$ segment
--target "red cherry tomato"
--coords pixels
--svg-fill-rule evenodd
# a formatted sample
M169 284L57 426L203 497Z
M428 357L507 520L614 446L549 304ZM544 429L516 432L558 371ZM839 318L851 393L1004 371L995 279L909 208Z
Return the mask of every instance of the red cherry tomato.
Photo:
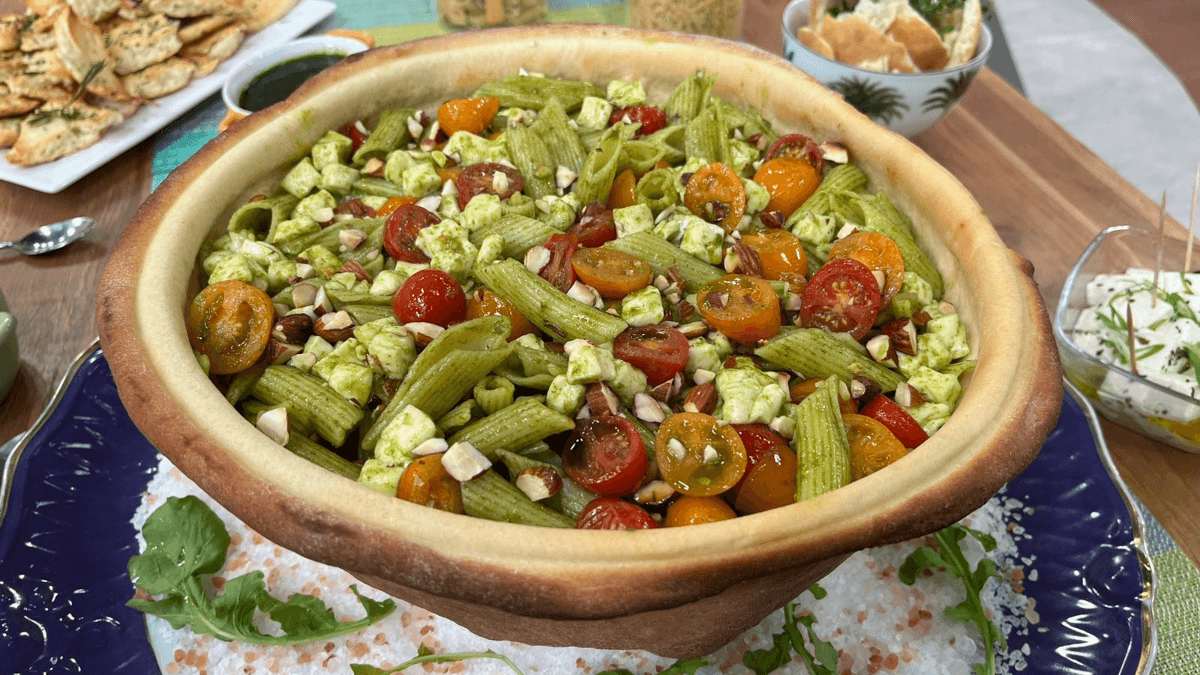
M732 426L741 438L747 454L747 465L745 473L734 489L735 493L739 491L746 479L757 463L779 447L788 447L788 440L765 424L733 424Z
M348 123L339 129L338 132L351 139L352 143L351 153L356 152L366 139L366 135L359 129L357 121Z
M574 526L578 529L598 529L617 530L640 529L656 529L658 525L648 512L635 504L611 497L599 497L589 502L579 515Z
M801 297L801 322L804 327L824 328L832 332L847 332L857 340L863 338L871 328L882 306L881 288L869 267L858 261L848 258L839 258L828 262L813 274Z
M667 117L665 111L657 107L644 105L636 105L614 109L608 122L610 126L620 121L632 123L640 123L641 127L635 132L634 139L654 133L666 127Z
M441 221L441 217L413 203L398 205L388 218L385 227L384 248L393 259L404 262L417 263L428 262L428 258L415 246L420 230Z
M568 291L576 281L576 275L571 262L572 257L578 246L578 241L574 234L563 234L561 235L553 235L543 246L549 250L551 255L550 261L540 270L539 275L564 293Z
M862 409L861 414L874 419L880 422L889 429L906 448L911 449L915 448L928 439L928 435L914 418L900 406L884 395L877 395Z
M605 496L619 496L632 493L641 485L648 466L648 457L642 440L633 424L623 417L612 416L604 418L591 418L578 423L562 454L563 470L572 480L593 491Z
M811 164L820 174L824 164L823 154L814 139L802 134L787 134L776 140L768 149L765 157L767 161L780 157L790 157L804 160Z
M646 375L648 382L652 385L660 384L669 380L684 369L688 361L689 345L687 338L677 329L661 325L649 325L628 328L616 337L613 344L613 352L616 357L642 370Z
M465 318L467 302L462 288L453 277L441 270L430 269L420 271L408 278L393 297L393 311L401 324L413 322L426 322L446 327Z
M487 193L498 195L501 199L505 199L524 189L524 179L516 169L499 163L487 162L464 167L456 179L459 207L464 208L475 195ZM504 177L497 177L502 173Z
M617 238L616 230L612 210L599 202L594 202L583 209L577 221L565 231L577 237L580 246L591 248L598 247Z

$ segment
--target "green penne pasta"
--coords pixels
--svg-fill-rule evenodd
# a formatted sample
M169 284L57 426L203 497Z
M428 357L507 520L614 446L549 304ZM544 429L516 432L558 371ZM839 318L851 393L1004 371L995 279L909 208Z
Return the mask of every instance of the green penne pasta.
M494 222L482 226L471 232L469 236L471 242L477 246L481 245L485 238L492 235L501 235L504 240L503 256L507 258L523 259L527 251L535 246L543 244L559 231L547 224L534 218L515 214L506 214Z
M503 378L495 376L488 376L475 385L472 391L474 398L478 403L485 415L491 415L513 404L515 387L511 382Z
M811 394L796 406L794 415L795 427L793 446L797 456L797 501L814 498L850 483L851 479L848 437L841 416L839 404L839 385L836 377L830 377Z
M475 96L493 96L500 99L502 107L516 107L540 111L550 98L558 99L568 113L578 109L586 97L591 96L603 98L605 93L589 82L522 75L514 75L498 81L485 83L476 90Z
M340 395L319 378L289 366L269 366L254 385L253 393L256 398L273 406L285 406L290 416L315 430L323 438L335 446L340 446L345 442L346 434L357 425L363 415L363 411Z
M265 241L273 242L277 224L289 218L299 199L289 193L284 192L274 196L249 202L237 209L231 217L227 228L229 232L252 232L260 236L265 234Z
M618 124L608 129L595 148L587 156L576 180L575 192L580 204L586 205L595 202L606 202L611 189L620 159L623 145L621 129L627 125Z
M872 196L864 196L856 200L855 204L862 213L862 229L886 235L897 243L904 261L906 273L915 273L930 284L936 297L941 297L944 292L944 282L941 275L917 244L912 234L911 225L894 207L886 195L882 192Z
M621 251L635 256L648 264L657 275L668 275L674 267L683 279L687 291L694 292L707 283L726 275L725 271L704 262L650 232L636 232L606 243L605 247Z
M703 158L710 162L720 162L727 165L733 165L727 131L719 106L709 106L702 110L688 122L685 128L684 148L687 156Z
M664 107L669 118L678 118L685 123L689 122L695 117L708 105L712 89L716 80L716 76L707 76L702 70L684 80L673 91Z
M411 140L411 133L408 126L408 119L414 116L416 111L410 108L400 108L384 111L368 137L353 155L353 163L359 166L363 165L372 158L385 159L387 154L407 143Z
M520 490L493 471L489 470L479 476L463 483L462 490L464 512L468 515L485 519L512 523L548 527L572 528L575 522L565 515L531 500Z
M278 247L285 255L295 256L313 246L323 246L332 251L337 251L341 246L341 234L348 230L356 230L369 234L375 230L382 228L387 220L382 218L369 218L367 219L350 219L335 223L312 233L289 240Z
M905 379L902 375L876 362L843 339L821 329L813 328L798 328L776 336L755 350L755 354L777 366L800 373L808 378L825 378L834 375L847 384L859 375L872 379L880 385L886 393L894 390Z
M560 166L565 167L575 172L579 171L583 165L587 152L577 133L571 128L565 107L559 99L552 97L548 101L529 128L542 140L551 154L556 169Z
M529 271L522 263L509 259L478 267L473 272L482 284L509 301L536 326L555 340L563 342L582 337L596 344L608 343L628 326L619 318L570 298L545 280Z
M560 492L541 502L547 507L565 514L574 520L588 503L600 495L579 485L563 472L560 458L550 450L553 461L541 461L525 454L499 450L497 454L499 460L503 462L514 484L520 473L526 469L549 468L557 473L562 483Z
M403 190L398 186L384 179L366 176L362 176L352 184L352 190L354 194L385 197L389 198L403 195Z
M291 433L285 447L296 455L328 470L353 480L357 480L362 470L359 466L335 453L304 435L296 433Z
M512 161L525 180L524 193L535 199L555 194L556 190L555 176L557 165L554 158L546 144L538 134L529 128L518 124L507 129L502 136Z
M573 429L575 424L572 419L553 410L534 397L522 397L506 407L475 422L453 435L447 442L453 443L462 441L469 442L487 457L494 458L496 450L503 449L513 451L530 446L549 436Z
M679 203L680 197L673 172L668 169L655 169L643 176L636 185L635 192L638 202L647 205L656 216L664 210Z

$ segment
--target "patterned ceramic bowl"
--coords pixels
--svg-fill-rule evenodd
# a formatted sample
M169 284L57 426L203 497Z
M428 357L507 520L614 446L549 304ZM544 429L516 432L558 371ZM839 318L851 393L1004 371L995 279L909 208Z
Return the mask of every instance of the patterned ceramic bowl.
M846 101L876 122L907 137L915 136L941 120L961 99L972 81L985 65L992 47L992 36L986 25L982 26L976 56L963 66L935 72L904 74L883 73L850 66L821 56L806 47L797 37L797 31L808 23L809 0L792 0L785 8L782 21L783 53L785 58L832 90L843 95Z

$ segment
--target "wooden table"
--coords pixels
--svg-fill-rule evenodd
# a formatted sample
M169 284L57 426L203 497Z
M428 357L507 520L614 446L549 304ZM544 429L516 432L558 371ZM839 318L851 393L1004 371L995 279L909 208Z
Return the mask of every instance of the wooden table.
M1070 265L1096 233L1113 224L1157 222L1157 205L1127 182L989 70L978 78L959 107L940 124L913 140L956 175L978 199L1006 243L1032 261L1047 307L1053 308ZM57 196L0 183L0 238L14 238L40 224L75 215L96 216L99 226L86 240L63 251L39 258L27 258L11 252L0 254L0 287L17 319L22 366L13 389L0 406L0 443L25 430L36 420L67 367L96 337L94 301L95 284L112 245L151 187L151 142L145 142ZM1200 560L1200 470L1200 456L1185 454L1106 423L1105 432L1124 479L1194 561ZM782 0L747 0L747 40L778 52ZM16 0L0 0L0 12L17 6Z

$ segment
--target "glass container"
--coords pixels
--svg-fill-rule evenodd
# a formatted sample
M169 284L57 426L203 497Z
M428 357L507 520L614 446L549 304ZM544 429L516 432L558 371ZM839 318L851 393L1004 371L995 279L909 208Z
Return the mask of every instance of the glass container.
M742 0L629 0L629 11L630 25L638 27L673 31L677 32L709 35L734 40L741 39Z
M547 0L438 0L437 6L440 19L450 28L461 29L520 25L545 21L547 12Z
M1200 454L1200 400L1171 389L1129 371L1129 366L1110 362L1080 345L1086 340L1076 332L1081 314L1089 307L1087 287L1099 274L1124 274L1131 268L1153 270L1160 264L1160 289L1180 280L1185 260L1186 242L1164 237L1161 246L1157 232L1128 226L1116 226L1101 232L1078 259L1066 279L1054 318L1054 331L1066 377L1088 397L1103 416L1113 422L1175 448ZM1200 248L1194 248L1192 254L1193 266L1200 265ZM1167 276L1176 278L1168 283Z

